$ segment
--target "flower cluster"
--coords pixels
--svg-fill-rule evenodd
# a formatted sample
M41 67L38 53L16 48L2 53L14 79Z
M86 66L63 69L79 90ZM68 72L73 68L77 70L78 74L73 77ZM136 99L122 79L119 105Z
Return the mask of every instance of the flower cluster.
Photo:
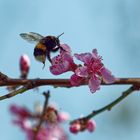
M82 118L83 119L79 119L71 123L70 130L72 133L77 134L79 132L81 132L87 130L90 132L91 132L95 131L96 127L96 124L94 120L89 120Z
M70 71L74 72L75 73L71 76L70 81L72 86L78 86L84 83L85 82L87 82L91 92L93 93L100 89L100 85L102 81L109 84L109 83L113 83L115 80L114 76L111 73L104 65L102 62L102 57L98 55L98 53L96 49L93 49L92 53L88 53L74 54L74 57L79 60L83 62L83 65L78 65L74 63L73 57L69 46L65 44L62 44L61 47L65 49L61 50L59 55L54 57L52 60L52 66L50 66L50 70L52 74L57 75Z
M52 140L56 139L63 140L68 140L68 138L64 130L61 125L61 123L66 121L69 119L69 115L67 113L63 112L61 112L59 113L56 108L52 107L53 106L48 106L46 110L45 115L43 119L44 123L41 126L37 134L37 136L36 133L36 126L38 122L39 118L40 120L41 115L38 111L33 113L34 112L29 111L28 109L24 107L20 107L16 105L11 105L10 109L11 113L15 115L17 119L13 120L13 123L17 125L26 133L27 137L28 140L33 140L36 135L36 136L36 140Z

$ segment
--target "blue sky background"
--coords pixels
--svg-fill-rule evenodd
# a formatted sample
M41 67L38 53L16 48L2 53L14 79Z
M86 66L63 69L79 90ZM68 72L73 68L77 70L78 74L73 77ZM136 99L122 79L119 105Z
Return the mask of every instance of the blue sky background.
M44 70L42 70L42 64L37 62L32 55L34 46L33 44L29 44L21 39L19 36L20 33L33 31L45 35L58 35L63 32L66 33L61 37L61 41L70 45L74 53L91 52L93 48L97 48L100 55L103 56L103 61L106 67L111 70L116 77L139 77L140 73L140 14L140 0L68 0L11 0L13 1L5 0L0 0L0 70L9 76L15 78L17 78L19 74L19 69L18 64L20 55L24 53L29 55L31 59L31 68L29 78L57 78L52 76L48 70L50 64L46 62L46 66ZM52 93L51 100L57 103L60 109L68 111L73 119L82 115L86 115L93 110L102 107L120 95L125 90L130 86L102 86L100 91L96 92L95 94L91 94L87 86L74 88L71 89L61 88L55 89L51 87L41 87L39 93L31 91L29 91L21 95L0 102L0 140L25 140L25 135L16 127L11 124L11 116L8 110L10 104L15 103L21 105L25 105L32 109L35 101L43 102L43 96L39 95L42 91L49 89ZM70 140L91 140L95 139L104 140L140 140L140 134L139 132L140 128L140 111L139 104L140 96L138 91L132 95L109 112L106 112L95 117L97 124L97 130L93 133L86 132L75 135L69 134ZM67 73L56 77L60 78L68 78L72 73ZM8 93L4 88L0 88L0 94Z

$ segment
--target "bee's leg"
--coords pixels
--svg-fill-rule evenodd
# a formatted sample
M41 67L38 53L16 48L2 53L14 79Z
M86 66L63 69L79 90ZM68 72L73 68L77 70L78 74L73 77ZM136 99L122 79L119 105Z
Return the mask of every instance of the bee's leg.
M51 56L50 57L50 52L48 50L46 54L48 60L49 60L50 63L52 63Z

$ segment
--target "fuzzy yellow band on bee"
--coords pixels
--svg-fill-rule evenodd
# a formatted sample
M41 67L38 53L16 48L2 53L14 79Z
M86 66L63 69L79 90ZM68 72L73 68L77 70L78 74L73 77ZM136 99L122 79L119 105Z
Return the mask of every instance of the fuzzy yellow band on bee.
M46 57L46 55L39 55L35 57L36 59L37 60L43 63L45 63Z
M40 49L44 51L46 51L46 46L40 43L38 43L35 48Z
M46 46L45 46L40 43L38 43L36 47L34 49L34 55L36 59L37 60L43 63L45 63L46 59L46 53L47 49L46 51Z

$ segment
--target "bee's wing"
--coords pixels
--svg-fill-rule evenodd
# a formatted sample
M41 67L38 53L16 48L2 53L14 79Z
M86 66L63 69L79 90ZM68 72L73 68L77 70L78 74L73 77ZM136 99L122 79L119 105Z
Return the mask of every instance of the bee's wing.
M27 33L21 33L20 36L25 40L31 43L37 43L43 38L45 38L43 36L37 33L31 32Z

